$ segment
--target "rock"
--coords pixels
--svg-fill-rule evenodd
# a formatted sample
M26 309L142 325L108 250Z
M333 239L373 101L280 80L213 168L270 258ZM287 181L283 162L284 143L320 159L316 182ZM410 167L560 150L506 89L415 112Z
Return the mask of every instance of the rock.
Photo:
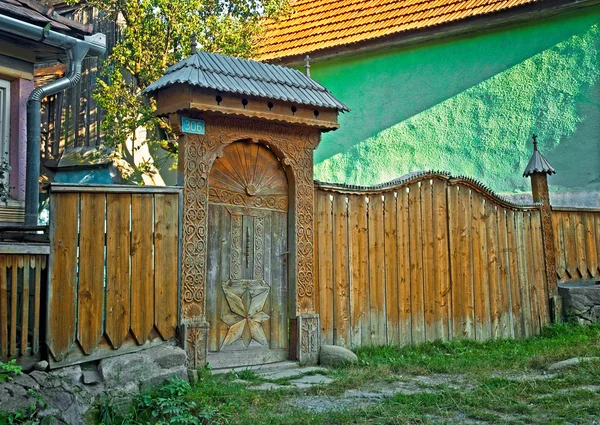
M38 384L38 385L43 386L48 378L48 373L35 370L29 374L29 378L30 377L35 380Z
M333 379L329 377L319 374L315 374L317 375L312 375L304 376L300 378L292 380L291 382L293 385L302 384L308 384L309 386L318 385L325 385L333 382Z
M13 380L12 383L20 386L27 390L31 389L37 391L40 389L40 385L32 377L27 374L17 375Z
M566 360L557 362L550 365L547 369L551 371L555 371L560 370L567 368L572 367L584 362L595 361L600 361L600 357L576 357L578 358L573 358Z
M45 360L44 360L37 362L34 366L34 370L39 371L46 371L49 365L49 363Z
M57 369L49 373L50 377L54 378L58 378L62 381L73 385L80 384L82 376L82 371L80 365L75 365Z
M331 367L337 367L343 364L350 364L357 363L358 359L356 355L351 351L345 348L337 346L327 345L322 345L321 347L319 360L321 365Z
M107 389L118 389L133 383L144 389L161 384L173 376L188 381L188 373L186 365L186 356L183 349L172 346L160 346L138 352L101 360L98 369Z
M102 382L102 377L98 371L94 370L86 370L82 372L83 378L83 383L87 385L94 385L98 384Z
M0 410L12 412L25 409L35 402L31 400L24 388L11 382L0 384Z
M279 390L284 389L289 387L284 386L269 382L267 382L261 384L257 386L250 387L251 389L256 390L264 391L273 390Z
M146 351L150 358L158 364L162 369L170 369L175 367L179 367L186 364L187 357L185 351L178 347L171 345L165 345L160 346Z
M264 372L257 372L256 374L264 379L269 380L288 379L286 378L298 377L305 374L315 372L322 372L324 369L320 367L313 367L306 367L291 369L275 370L271 370Z
M562 298L563 304L563 310L568 318L573 319L582 324L600 323L600 286L595 282L579 282L577 283L559 284L559 294Z

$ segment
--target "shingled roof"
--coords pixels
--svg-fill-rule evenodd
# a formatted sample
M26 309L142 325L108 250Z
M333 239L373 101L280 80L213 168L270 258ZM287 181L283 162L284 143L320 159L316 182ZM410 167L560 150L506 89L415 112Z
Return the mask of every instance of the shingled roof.
M52 30L59 32L82 36L89 35L93 32L93 25L80 23L65 17L56 12L52 6L45 5L33 0L0 0L0 14L18 19L39 26L45 26L49 24Z
M339 111L349 111L348 107L333 97L327 89L315 81L294 69L248 60L203 52L198 52L170 67L161 78L147 87L144 92L149 93L176 84L185 84L214 90L225 93L232 93L278 100L306 105L335 109Z
M556 173L555 169L552 166L544 157L539 151L538 148L537 136L533 134L533 139L534 151L524 171L523 177L528 177L536 173L541 173L551 175Z
M274 60L282 58L303 55L314 52L402 33L441 25L537 2L541 0L382 0L378 1L368 0L297 0L291 4L295 12L280 21L270 23L264 37L259 44L259 59L264 60Z

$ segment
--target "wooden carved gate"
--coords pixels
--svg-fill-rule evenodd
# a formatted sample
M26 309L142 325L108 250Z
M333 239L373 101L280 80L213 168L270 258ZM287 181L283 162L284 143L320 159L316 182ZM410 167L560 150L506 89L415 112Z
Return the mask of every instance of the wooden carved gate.
M267 147L249 142L236 142L225 148L222 156L216 159L209 176L209 203L206 304L207 302L207 319L210 325L208 339L208 362L214 367L262 364L287 359L289 339L288 330L287 224L288 218L288 184L285 172L280 162Z

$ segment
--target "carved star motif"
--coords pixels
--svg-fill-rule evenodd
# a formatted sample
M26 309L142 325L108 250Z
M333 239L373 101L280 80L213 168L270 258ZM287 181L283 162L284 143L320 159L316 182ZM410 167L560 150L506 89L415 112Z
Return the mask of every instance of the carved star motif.
M250 280L238 280L223 282L222 287L230 311L222 317L222 321L227 324L229 328L224 340L221 348L232 344L241 339L246 349L253 339L255 341L268 348L268 341L263 328L262 324L271 317L263 311L270 289L270 288L264 281Z

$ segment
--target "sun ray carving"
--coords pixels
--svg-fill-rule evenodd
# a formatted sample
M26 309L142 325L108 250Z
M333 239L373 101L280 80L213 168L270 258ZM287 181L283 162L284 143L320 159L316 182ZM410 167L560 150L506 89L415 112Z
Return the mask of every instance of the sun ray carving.
M280 211L287 211L288 203L288 183L284 168L275 155L267 148L259 144L247 142L236 142L226 147L221 157L216 159L211 169L209 177L209 199L211 203L272 209Z

